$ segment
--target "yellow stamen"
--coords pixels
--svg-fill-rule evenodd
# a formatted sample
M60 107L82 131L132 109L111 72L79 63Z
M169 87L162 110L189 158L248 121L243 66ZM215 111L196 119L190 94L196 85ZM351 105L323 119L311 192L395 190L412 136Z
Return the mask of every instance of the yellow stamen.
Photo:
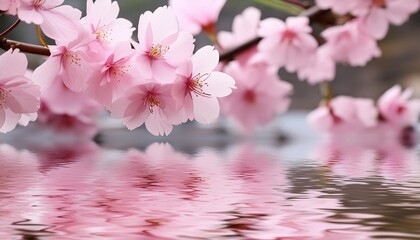
M208 84L206 81L210 76L210 74L208 73L201 75L199 72L198 74L191 78L187 84L188 84L188 90L196 95L196 97L200 96L205 97L211 97L211 94L204 92L203 88L204 86L208 86Z
M169 46L163 46L160 44L156 44L158 45L153 46L149 53L149 56L152 58L163 58L164 54L169 50Z
M149 106L149 110L152 115L154 112L154 108L155 106L159 106L160 105L160 101L158 97L155 96L155 94L149 92L149 93L144 102L145 106L147 103Z

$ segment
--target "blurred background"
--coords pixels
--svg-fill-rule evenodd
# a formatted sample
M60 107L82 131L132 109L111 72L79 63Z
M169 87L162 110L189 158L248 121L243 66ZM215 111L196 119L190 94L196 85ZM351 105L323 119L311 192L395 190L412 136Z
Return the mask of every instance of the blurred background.
M367 97L376 99L387 89L397 84L414 88L416 96L420 96L420 29L419 25L420 21L420 13L416 13L402 26L391 26L387 37L378 43L382 51L382 57L371 61L366 67L354 67L339 65L337 69L337 74L333 85L336 95L349 95L357 97ZM295 74L290 74L284 71L280 71L280 75L282 79L292 83L295 89L292 98L292 103L291 108L297 110L307 110L315 108L318 104L320 100L319 87L310 85L297 79ZM228 0L226 5L222 11L219 19L218 26L219 30L226 30L230 31L233 18L244 10L247 6L255 6L262 10L263 14L263 19L267 17L278 17L283 19L289 15L282 12L266 7L251 0ZM121 11L119 16L131 20L136 28L141 13L147 10L154 11L157 7L169 4L167 0L141 1L124 1L120 0L119 3ZM21 23L18 28L7 38L38 44L36 33L34 26ZM15 21L14 17L1 15L0 18L0 31L4 30ZM42 63L42 59L38 56L27 54L30 61L30 67L34 68ZM196 49L202 46L210 43L206 36L198 35L196 43ZM78 8L84 11L85 5L85 1L67 1L65 3ZM136 32L133 37L136 38Z

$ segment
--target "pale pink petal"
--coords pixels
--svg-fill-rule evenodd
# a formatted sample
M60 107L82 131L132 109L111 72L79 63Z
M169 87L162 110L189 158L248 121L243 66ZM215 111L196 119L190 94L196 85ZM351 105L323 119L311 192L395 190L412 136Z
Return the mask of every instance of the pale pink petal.
M203 124L208 124L213 122L218 118L220 110L219 103L217 99L217 98L195 97L193 98L194 112L194 116L196 121Z
M0 127L0 132L5 133L9 132L15 128L21 116L21 114L17 114L11 111L6 109L5 112L5 122L4 120L3 126ZM1 116L1 111L0 114ZM0 109L2 109L1 107Z
M178 28L178 22L176 17L172 9L168 7L165 6L157 8L154 12L151 18L151 25L153 33L153 41L157 43L163 41L166 37L176 33L179 31Z
M63 39L65 40L70 39L77 35L80 30L82 29L82 25L78 22L81 16L81 11L68 5L64 5L47 11L41 12L44 19L43 23L41 25L43 32L49 37L55 39Z
M232 89L236 88L235 85L235 81L232 77L225 73L215 71L210 73L209 77L207 78L206 83L208 83L203 86L203 91L210 94L215 97L224 97L232 93Z
M219 61L219 54L217 50L215 50L213 46L205 46L201 48L191 57L191 61L193 65L192 73L194 77L198 73L202 74L209 73L215 69Z
M158 136L169 135L173 128L172 124L166 119L165 115L160 111L162 111L159 107L158 111L154 112L154 113L149 115L145 123L146 129L151 133L156 136Z
M44 20L41 14L33 8L20 8L19 7L18 12L19 19L29 24L33 23L38 25L42 24Z
M192 35L188 33L184 32L180 32L177 36L177 37L176 41L171 44L169 49L165 54L165 59L170 65L174 66L178 66L187 61L192 55L194 48L194 40Z
M1 83L1 79L5 79L10 78L13 76L24 75L26 71L28 63L25 54L21 53L17 50L14 51L11 49L1 55L0 56L0 81Z
M41 65L35 69L32 76L32 80L37 84L41 85L41 90L44 90L50 86L56 78L59 73L61 66L60 60L61 56L59 57L51 57L48 59Z
M153 73L153 78L160 83L172 83L175 81L176 77L175 71L173 67L164 61L160 60L156 60L152 62L151 69Z

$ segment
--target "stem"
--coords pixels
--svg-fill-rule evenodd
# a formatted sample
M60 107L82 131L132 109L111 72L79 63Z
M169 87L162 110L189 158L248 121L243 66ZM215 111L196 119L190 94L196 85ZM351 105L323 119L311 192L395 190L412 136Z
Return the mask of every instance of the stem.
M333 87L332 86L332 82L328 81L326 82L324 82L319 85L320 87L320 91L322 96L322 100L323 104L327 105L334 97Z
M42 46L24 43L4 38L0 39L0 48L6 51L10 49L18 49L22 52L29 53L46 56L50 56L50 54L51 54L49 49Z
M10 27L0 34L0 39L6 36L14 29L18 26L21 21L20 19L19 19L15 21Z
M37 35L40 42L43 46L48 48L48 46L42 37L41 30L39 26L39 25L34 26L36 27Z

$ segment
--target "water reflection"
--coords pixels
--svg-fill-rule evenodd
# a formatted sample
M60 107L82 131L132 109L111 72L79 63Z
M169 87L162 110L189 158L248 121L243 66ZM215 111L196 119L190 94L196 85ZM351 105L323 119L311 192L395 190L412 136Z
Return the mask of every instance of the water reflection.
M123 150L105 149L88 140L53 146L44 145L31 151L14 149L11 145L0 144L0 239L334 239L402 238L411 239L420 238L418 223L420 219L420 161L415 149L407 149L398 144L383 142L379 145L347 143L334 141L320 143L313 149L304 154L308 160L292 159L275 148L248 143L228 147L222 151L209 148L198 149L193 155L177 151L169 144L152 144L143 151L136 149Z

